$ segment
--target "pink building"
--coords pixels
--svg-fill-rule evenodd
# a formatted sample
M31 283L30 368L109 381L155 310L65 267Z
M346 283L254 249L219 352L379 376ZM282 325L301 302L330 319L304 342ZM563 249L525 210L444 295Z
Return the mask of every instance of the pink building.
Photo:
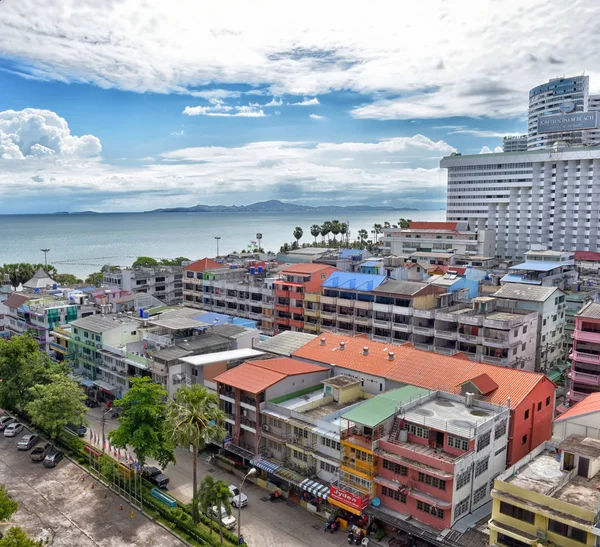
M575 328L573 335L573 346L570 390L568 394L568 398L571 404L577 403L591 393L600 391L600 304L589 303L577 314Z

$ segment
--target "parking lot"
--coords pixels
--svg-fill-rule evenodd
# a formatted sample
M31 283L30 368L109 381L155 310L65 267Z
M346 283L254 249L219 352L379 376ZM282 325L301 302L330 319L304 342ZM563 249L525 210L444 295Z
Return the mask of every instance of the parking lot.
M160 526L143 516L109 490L97 483L79 467L66 458L61 461L56 468L46 468L40 463L32 463L28 451L19 451L16 447L18 440L29 431L25 430L14 438L6 438L0 431L0 483L4 483L13 497L19 504L19 510L13 515L12 522L22 527L35 539L51 538L50 545L64 547L90 547L94 546L113 547L125 547L133 545L144 547L159 546L163 547L182 546L182 542Z

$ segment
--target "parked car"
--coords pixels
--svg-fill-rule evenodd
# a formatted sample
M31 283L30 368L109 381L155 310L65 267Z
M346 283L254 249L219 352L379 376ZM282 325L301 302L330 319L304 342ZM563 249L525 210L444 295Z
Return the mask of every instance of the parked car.
M165 490L170 480L166 475L164 475L160 469L155 467L144 467L142 471L142 475L150 482L154 484L158 487Z
M223 527L227 529L232 529L236 526L237 522L236 518L232 515L228 515L225 508L220 509L220 508L216 506L212 506L210 510L209 510L213 517L222 523Z
M84 437L87 433L87 429L85 426L81 426L83 425L77 426L72 424L68 424L65 426L65 430L66 430L74 435L76 435L80 437Z
M14 417L8 416L3 416L0 420L0 431L4 430L8 425L15 422L16 421Z
M56 466L64 457L64 453L59 450L51 450L45 457L43 461L44 467L51 468Z
M38 434L30 434L22 436L17 445L17 450L30 450L38 442L39 438Z
M40 444L33 449L30 453L30 457L32 461L36 462L43 461L48 453L52 450L52 446L49 442L44 444Z
M22 424L18 422L13 422L11 423L5 427L4 432L4 436L7 437L14 437L20 433L23 429L24 428L23 424Z
M228 487L231 492L232 492L233 496L231 500L232 507L244 507L248 505L248 500L247 496L243 493L241 493L241 501L240 498L240 492L238 487L230 484Z

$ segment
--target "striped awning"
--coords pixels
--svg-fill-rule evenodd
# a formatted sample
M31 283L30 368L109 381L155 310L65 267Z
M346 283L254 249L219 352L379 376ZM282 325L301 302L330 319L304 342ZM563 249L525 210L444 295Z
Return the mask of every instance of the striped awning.
M305 479L299 486L311 494L322 499L326 500L329 495L329 487L310 479Z
M259 459L253 460L252 466L253 465L272 474L276 472L281 466L275 463L265 459Z

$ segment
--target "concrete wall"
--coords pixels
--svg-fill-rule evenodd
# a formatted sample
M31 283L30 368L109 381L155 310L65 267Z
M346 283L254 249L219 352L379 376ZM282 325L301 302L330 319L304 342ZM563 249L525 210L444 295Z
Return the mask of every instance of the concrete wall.
M265 397L267 401L310 387L317 385L323 380L329 377L331 372L325 367L322 372L290 376L270 387L266 390Z
M361 390L370 394L379 394L385 392L389 387L386 390L386 380L383 378L358 372L353 370L347 369L338 366L334 366L334 375L344 374L361 380Z
M574 417L563 421L555 422L554 425L554 430L553 439L561 441L573 434L581 435L597 439L600 439L600 412L596 412L588 415Z

